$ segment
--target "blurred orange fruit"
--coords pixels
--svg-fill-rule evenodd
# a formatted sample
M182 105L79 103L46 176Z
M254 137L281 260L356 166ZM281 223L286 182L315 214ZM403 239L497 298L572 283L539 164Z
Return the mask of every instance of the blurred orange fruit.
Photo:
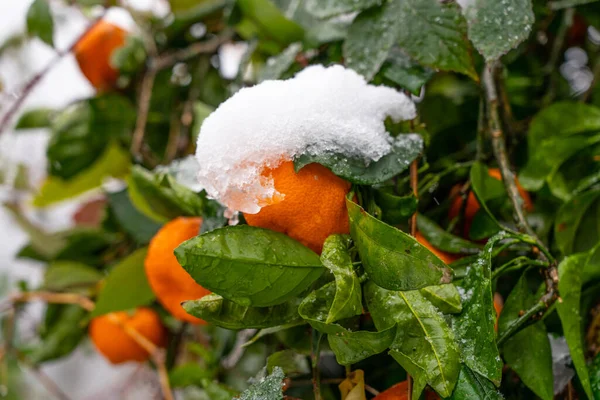
M425 238L420 232L416 232L415 238L418 242L427 248L445 263L450 264L455 261L461 257L460 255L448 253L443 251L436 248L429 242Z
M480 205L473 192L470 191L467 198L467 202L464 215L464 235L468 236L473 219L480 208ZM461 184L455 184L450 191L450 197L453 198L452 203L449 209L448 216L449 220L452 220L459 215L463 206L463 198L460 196ZM529 194L519 183L515 176L515 181L520 195L523 200L523 206L526 211L533 211L533 203ZM501 182L502 178L500 170L496 168L492 168L488 170L489 176Z
M330 234L338 234L349 233L349 221L345 201L345 197L351 187L350 183L338 177L325 167L315 163L305 166L296 174L293 161L286 161L274 169L268 168L263 171L262 175L273 179L275 188L282 196L278 196L272 199L270 204L265 206L256 214L244 214L246 221L250 225L269 229L283 233L307 246L317 253L321 253L324 241Z
M166 344L166 332L157 313L149 308L139 308L131 315L126 312L117 312L111 313L92 319L89 329L89 334L91 339L98 351L102 354L113 364L118 364L130 361L144 362L151 356L131 335L126 332L126 328L131 328L157 346L162 347Z
M151 240L145 262L145 271L151 287L161 304L177 319L196 324L205 322L189 314L181 307L181 303L188 300L196 300L210 293L210 291L197 284L191 276L179 264L174 254L174 250L183 242L198 235L202 222L201 218L179 217L164 225Z
M112 67L110 62L113 52L124 45L127 34L127 32L121 28L108 22L102 20L97 23L78 41L73 50L76 59L82 72L88 80L97 90L104 91L113 87L119 75L118 71Z

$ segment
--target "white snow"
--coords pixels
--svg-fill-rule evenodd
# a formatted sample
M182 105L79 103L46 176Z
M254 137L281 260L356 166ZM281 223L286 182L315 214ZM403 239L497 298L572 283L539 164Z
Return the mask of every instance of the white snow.
M276 193L272 181L260 174L266 166L272 168L301 154L320 154L331 152L364 159L366 163L377 160L391 151L391 136L386 132L384 122L387 116L396 122L414 118L416 114L414 103L404 94L387 87L370 85L358 73L337 65L332 67L314 66L308 67L291 79L280 81L265 81L253 87L242 89L224 103L203 122L198 140L196 156L200 166L198 177L201 186L212 196L231 209L256 214Z

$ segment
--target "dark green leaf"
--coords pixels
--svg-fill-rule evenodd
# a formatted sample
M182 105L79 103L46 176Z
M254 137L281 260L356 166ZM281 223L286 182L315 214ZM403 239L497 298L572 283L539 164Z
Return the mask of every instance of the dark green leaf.
M202 386L203 380L212 378L212 373L197 363L190 362L176 366L169 372L169 382L173 388L182 388L188 386Z
M419 243L411 236L376 219L351 200L347 199L351 234L366 272L372 280L380 286L392 290L408 290L417 289L427 286L443 284L451 281L451 271L440 259Z
M54 316L53 322L47 331L43 333L42 342L33 349L29 356L30 361L35 364L44 362L60 358L69 354L74 350L85 336L87 332L83 323L88 314L86 310L76 305L66 305L57 309L58 314Z
M114 50L111 55L110 62L111 66L119 70L123 74L133 74L140 70L141 67L143 67L148 56L146 52L143 39L141 37L134 35L127 35L124 45Z
M287 302L270 307L255 307L243 306L223 298L216 294L210 294L199 299L183 303L183 308L190 314L206 321L211 324L232 330L249 329L259 329L294 323L301 321L298 311L299 299L293 299Z
M461 238L450 233L441 228L437 223L421 214L418 214L417 219L417 224L419 232L436 248L449 253L468 254L476 254L481 250L482 246Z
M257 332L251 339L244 343L242 347L247 347L251 345L256 342L263 337L280 332L306 324L304 320L296 321L282 325L270 327L268 328L264 328Z
M92 316L98 316L111 312L125 310L149 304L154 300L155 296L147 280L144 267L144 261L148 250L144 248L136 251L123 259L111 269L99 294Z
M19 119L15 127L15 130L22 130L42 128L46 128L50 126L53 117L56 112L56 110L48 108L38 108L30 110L23 113Z
M380 69L397 39L398 33L402 26L398 22L401 6L400 1L385 2L381 7L374 7L361 12L353 22L349 29L343 49L346 65L364 76L367 80L371 80Z
M440 312L418 291L396 292L386 290L369 281L365 286L365 297L374 322L378 330L382 331L398 325L397 333L394 341L390 348L390 353L414 379L416 387L424 387L426 382L442 396L446 397L450 396L456 383L460 368L459 353L455 343L453 334Z
M331 322L327 323L326 320L330 313L331 308L336 292L336 287L335 282L331 282L318 289L308 294L304 299L300 305L298 311L301 317L311 325L315 329L323 333L329 334L333 334L346 331L344 327L338 323ZM339 313L337 318L348 318L357 315L355 310L339 310L344 313ZM362 311L361 309L358 313L359 315Z
M453 3L444 3L437 0L398 0L397 13L392 23L401 27L398 31L397 42L402 49L421 64L437 69L453 71L465 74L477 80L477 78L471 54L471 48L466 38L467 27L458 5Z
M463 364L461 368L457 384L449 400L479 399L486 400L501 400L505 398L498 392L492 382L472 371L465 365Z
M152 215L147 215L151 218L156 215L162 216L166 221L180 216L201 216L204 210L205 202L201 196L185 186L177 182L170 174L163 172L154 173L138 165L132 168L130 177L128 181L130 194L130 198L135 206L142 212L148 214L146 210L150 209Z
M105 252L119 240L119 236L100 229L88 228L75 228L75 229L62 232L58 234L65 239L65 246L52 257L53 260L62 260L75 261L94 266L102 266L104 263L102 256Z
M529 36L535 18L533 13L531 0L507 0L503 1L489 0L476 0L467 5L464 10L467 21L469 37L479 52L489 61L496 60L509 51L517 46Z
M600 279L600 243L588 252L589 256L585 263L584 268L581 274L582 281L582 285L585 285L596 280Z
M554 395L551 348L546 329L544 323L540 321L523 329L507 340L503 346L503 355L506 362L517 374L523 382L527 386L543 400L552 400ZM523 274L508 297L501 313L498 324L500 334L513 322L519 318L520 312L531 307L538 301L539 295L531 292L528 287L526 274Z
M588 257L587 253L568 256L558 265L559 281L559 291L562 301L557 303L557 309L574 366L582 386L588 398L593 398L591 386L585 358L585 349L582 337L580 302L582 281L580 272L583 268L584 264Z
M45 271L44 278L43 288L52 291L60 291L68 289L86 288L95 284L102 279L103 275L97 269L81 263L66 261L57 261L50 264Z
M473 225L477 222L478 227L474 227L477 231L472 235L473 239L478 238L483 234L492 231L495 223L497 229L501 229L501 226L489 208L487 203L492 200L499 198L506 198L507 195L503 183L489 176L488 169L482 162L475 162L470 171L470 179L473 192L477 199L483 211L480 210L476 216L480 218L479 222L474 220ZM480 215L484 212L486 214ZM480 228L485 227L485 229Z
M280 79L283 74L294 64L297 55L302 49L302 43L294 43L289 46L281 53L268 59L258 75L258 82L263 82L261 81Z
M285 377L283 370L276 366L271 374L254 384L240 395L239 400L283 400L283 380Z
M574 197L569 201L563 204L557 212L554 230L556 243L560 250L566 255L586 251L596 245L600 239L600 226L596 223L598 220L597 214L600 207L600 190L594 190Z
M268 0L238 0L237 4L240 8L245 16L258 26L261 32L270 39L280 43L286 45L299 41L303 38L304 32L303 28L294 22L286 18L272 2Z
M539 190L550 175L555 171L568 159L582 150L600 141L600 108L581 103L569 102L558 102L542 110L532 120L527 137L529 150L529 157L528 162L519 176L519 181L527 190Z
M298 242L279 232L243 225L238 225L214 230L184 242L174 252L181 266L202 286L224 297L241 305L260 307L266 307L283 303L306 290L313 282L321 276L324 270L318 255Z
M29 35L37 37L50 46L53 46L54 23L50 7L46 0L35 0L31 5L27 13L27 30Z
M427 298L432 304L438 308L441 312L449 314L454 313L460 313L462 309L461 299L458 290L454 284L444 284L446 285L430 286L420 289L421 294Z
M135 208L131 202L127 190L107 194L110 207L114 214L117 222L122 229L126 232L139 244L143 245L148 243L156 233L160 229L161 225L147 217Z
M349 365L357 363L371 356L381 353L391 346L396 335L396 324L392 327L378 332L362 331L343 331L327 335L330 347L333 352L339 365Z
M325 267L331 271L335 279L335 295L327 316L325 323L328 324L347 317L362 314L362 294L360 282L354 271L351 257L348 250L351 244L350 236L346 235L332 235L325 240L321 257L321 261Z
M371 185L384 182L399 174L407 168L413 160L419 156L423 149L423 142L420 136L413 134L399 135L394 141L392 151L377 161L366 164L364 159L349 158L341 154L324 153L319 155L313 155L306 153L298 157L294 160L296 172L304 166L315 162L323 165L332 170L334 174L356 184L367 185Z
M453 328L462 351L463 362L472 370L499 385L502 375L502 364L496 343L496 337L494 328L496 316L493 299L491 276L491 267L493 246L510 235L503 233L490 238L477 260L468 268L466 276L457 284L461 293L463 311L453 319Z
M342 14L359 11L381 4L383 0L306 0L306 6L307 10L314 15L320 18L326 18Z
M289 349L276 352L271 355L267 358L267 372L270 373L274 372L274 369L278 367L281 368L286 376L291 377L309 374L310 372L310 367L306 356L298 353L295 350Z
M589 372L591 384L591 388L594 396L593 399L596 400L600 400L600 355L597 354L594 358L589 368Z
M393 189L389 187L384 187L374 190L374 197L377 204L381 209L383 221L391 225L396 225L407 221L417 210L418 200L414 195L404 196L397 196L393 193Z
M421 89L433 76L435 72L431 68L424 67L414 61L401 50L393 48L390 52L387 60L382 69L383 76L395 84L410 91L415 95L419 95Z

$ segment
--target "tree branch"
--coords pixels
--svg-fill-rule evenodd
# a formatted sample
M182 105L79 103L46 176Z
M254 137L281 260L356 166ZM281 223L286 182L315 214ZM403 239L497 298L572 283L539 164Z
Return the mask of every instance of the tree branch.
M311 350L312 372L313 373L312 378L313 391L315 400L321 400L322 398L320 388L320 372L319 368L320 348L320 344L323 334L312 327L312 341Z

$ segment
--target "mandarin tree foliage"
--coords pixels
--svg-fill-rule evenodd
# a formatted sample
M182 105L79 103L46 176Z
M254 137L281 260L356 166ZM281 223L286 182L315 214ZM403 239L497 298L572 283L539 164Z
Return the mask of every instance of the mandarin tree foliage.
M530 399L600 399L600 84L600 1L588 0L169 0L170 12L160 16L135 10L122 0L34 0L27 14L27 34L7 40L0 56L10 58L10 49L32 40L54 47L55 7L74 7L89 18L89 27L68 51L56 51L59 59L72 51L83 74L98 91L61 109L20 109L24 100L53 65L43 68L2 111L0 134L27 135L34 127L48 130L47 177L39 184L27 184L23 169L10 183L15 194L5 205L31 237L16 257L35 260L45 267L42 284L14 287L3 304L2 375L8 397L22 398L23 378L11 373L16 365L33 371L90 343L111 363L144 362L153 373L155 398L210 399ZM51 234L30 222L25 211L30 208L45 209L73 200L81 202L73 228ZM19 320L32 300L44 301L44 316L32 335L20 335ZM125 8L133 17L136 29L124 30L103 17L109 7ZM231 49L244 49L238 60Z

